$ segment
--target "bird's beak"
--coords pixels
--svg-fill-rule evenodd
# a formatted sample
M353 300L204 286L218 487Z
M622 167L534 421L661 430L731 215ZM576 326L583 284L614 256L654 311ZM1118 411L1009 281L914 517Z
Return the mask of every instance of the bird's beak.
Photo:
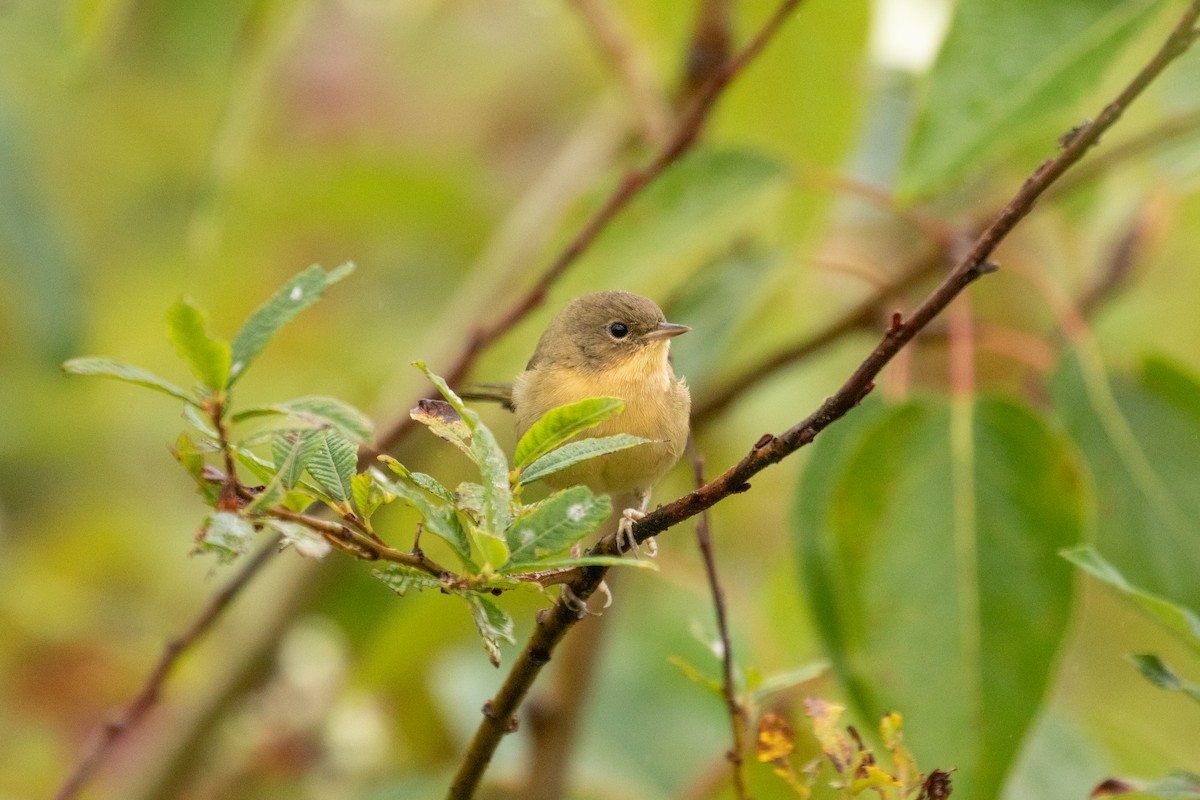
M657 328L645 334L643 338L647 340L655 340L671 338L685 333L691 330L690 326L665 322L659 322Z

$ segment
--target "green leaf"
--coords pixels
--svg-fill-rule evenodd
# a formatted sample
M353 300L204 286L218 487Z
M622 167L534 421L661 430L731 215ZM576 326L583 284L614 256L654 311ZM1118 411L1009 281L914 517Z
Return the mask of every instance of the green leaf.
M448 385L443 378L433 373L423 361L415 361L411 364L424 374L427 379L434 385L458 415L466 420L468 416L465 405L461 399Z
M404 502L416 510L422 518L424 531L446 541L464 564L474 571L475 565L471 556L471 544L466 531L452 506L439 505L433 501L422 491L404 482L391 481L376 471L376 479Z
M325 289L347 276L353 269L353 265L347 263L327 273L319 266L313 265L292 278L265 303L255 310L239 332L232 345L232 362L227 385L233 386L248 366L260 353L277 330L321 297Z
M489 659L494 667L500 667L500 655L499 640L515 643L513 621L509 615L489 600L476 593L468 593L463 595L467 601Z
M377 473L369 471L354 476L351 481L354 504L363 520L369 528L371 518L379 507L396 499L396 495L389 491L376 477Z
M209 515L202 530L196 539L196 551L215 553L220 563L225 564L232 562L236 557L247 552L255 535L255 530L252 524L235 513L224 511L218 511Z
M1096 530L1094 545L1128 581L1141 589L1191 608L1200 608L1200 513L1200 414L1190 403L1200 392L1200 380L1162 361L1156 361L1138 376L1107 375L1097 356L1081 353L1065 359L1049 385L1054 407L1082 454L1094 485Z
M215 506L220 494L220 486L204 477L205 455L217 452L216 445L207 443L198 443L185 432L181 432L171 450L172 454L181 465L196 482L198 490L208 506Z
M167 315L168 337L177 352L188 364L197 380L210 390L224 389L229 376L231 363L231 349L228 343L211 337L207 332L204 313L187 298L182 298L172 306Z
M332 545L321 535L307 526L285 520L270 519L265 522L267 526L281 535L285 543L291 546L299 555L316 560L324 558L332 549Z
M81 357L67 360L62 366L65 373L72 375L89 375L109 378L153 389L181 400L190 405L197 405L199 401L174 384L143 369L124 362L102 357Z
M201 410L199 406L188 404L183 407L183 417L194 427L215 443L219 438L219 434L213 426L210 416Z
M434 400L421 400L416 408L410 410L410 415L413 420L427 426L433 434L453 444L474 461L475 456L472 447L473 440L472 433L466 422L449 402Z
M428 492L434 497L447 505L452 506L456 504L456 496L434 478L424 473L411 471L395 458L385 455L380 455L378 459L398 476L412 486Z
M910 146L902 182L906 195L925 195L972 170L987 169L1001 151L1008 150L1032 133L1043 134L1048 122L1054 131L1079 121L1077 102L1098 85L1098 79L1157 8L1160 0L1006 0L960 0L951 26L923 93L927 106L921 110ZM1054 140L1047 139L1047 151Z
M503 568L504 572L527 570L541 560L566 550L603 522L612 511L612 503L607 496L595 496L586 486L575 486L559 492L535 505L532 511L518 518L506 533L506 538L511 554Z
M481 475L481 483L483 487L481 524L485 526L486 532L494 537L502 538L512 519L512 494L507 457L490 430L468 409L467 414L473 424L472 450Z
M1083 546L1063 551L1063 557L1092 576L1118 589L1156 620L1178 636L1193 649L1200 653L1200 615L1191 609L1131 584L1117 568L1109 562L1092 546Z
M351 498L352 491L351 480L354 475L357 464L357 447L335 430L327 430L319 433L315 449L307 467L309 473L319 486L342 505Z
M907 737L924 762L957 766L955 797L987 798L1003 781L1047 691L1070 615L1073 577L1056 553L1084 537L1084 482L1072 448L1030 410L1006 400L984 399L950 408L927 401L889 407L871 402L818 437L798 489L792 535L804 570L803 585L832 664L862 719L878 718L890 708L904 710Z
M1200 684L1192 683L1181 678L1157 656L1152 654L1135 654L1130 656L1135 665L1144 677L1157 687L1170 691L1182 692L1200 704Z
M441 589L442 585L440 581L427 573L408 566L389 562L373 570L374 575L399 595L403 596L410 590Z
M520 468L548 453L574 436L624 411L624 401L615 397L595 397L550 409L526 431L517 444L513 460L516 467Z
M268 415L286 415L303 421L316 427L333 427L348 439L358 444L363 444L369 441L373 435L374 427L372 421L360 411L349 404L336 398L319 396L307 396L265 406L243 410L233 416L233 422L239 422L252 417Z
M584 439L566 444L537 459L525 467L520 474L520 484L529 484L589 459L648 443L654 441L627 434L618 434L613 436Z
M282 431L272 438L272 455L282 488L291 489L299 483L302 475L323 445L323 433L317 430Z
M609 567L613 566L630 567L655 571L659 569L658 564L650 560L599 555L595 556L582 555L578 557L547 558L539 561L523 569L509 570L506 565L505 574L519 574L523 572L539 572L548 570L567 569L590 566L602 566Z

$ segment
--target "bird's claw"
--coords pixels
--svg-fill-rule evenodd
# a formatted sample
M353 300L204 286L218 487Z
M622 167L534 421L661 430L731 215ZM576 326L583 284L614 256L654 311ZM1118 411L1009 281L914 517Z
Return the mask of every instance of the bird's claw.
M588 607L588 603L576 595L567 583L561 585L561 600L571 610L576 613L578 619L582 619L587 616L602 616L602 610L609 608L613 602L613 596L605 581L601 581L595 591L603 595L604 601L601 606L601 611L593 611Z
M636 557L640 558L641 552L632 530L634 523L648 516L644 510L635 508L627 508L622 511L617 530L617 537L618 551L623 552L632 551ZM647 557L654 558L658 551L657 544L652 536L645 541Z

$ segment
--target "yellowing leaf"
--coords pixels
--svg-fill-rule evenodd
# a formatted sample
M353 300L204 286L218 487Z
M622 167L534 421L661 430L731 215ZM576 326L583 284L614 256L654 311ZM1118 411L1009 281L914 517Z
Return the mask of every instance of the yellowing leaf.
M804 702L806 713L813 721L813 731L823 751L840 773L853 761L854 749L848 737L837 727L837 723L845 709L844 705L831 703L819 698L806 698Z
M793 730L783 717L773 712L766 712L759 722L757 740L757 754L760 762L771 762L786 758L794 752L795 747Z

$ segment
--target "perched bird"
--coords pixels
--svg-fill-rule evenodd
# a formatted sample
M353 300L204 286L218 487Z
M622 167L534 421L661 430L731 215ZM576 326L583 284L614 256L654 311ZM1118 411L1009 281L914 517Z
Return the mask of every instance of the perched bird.
M583 484L598 493L614 495L614 505L631 495L637 505L623 510L619 533L632 549L638 550L631 534L632 522L645 516L651 489L678 460L685 449L689 428L690 395L685 382L676 376L669 360L670 339L691 329L687 326L667 322L661 309L650 299L629 292L611 291L586 294L568 303L550 322L524 372L513 383L512 399L521 435L551 408L593 397L610 396L624 400L625 410L581 435L591 438L626 433L655 441L591 459L552 476L552 486Z

